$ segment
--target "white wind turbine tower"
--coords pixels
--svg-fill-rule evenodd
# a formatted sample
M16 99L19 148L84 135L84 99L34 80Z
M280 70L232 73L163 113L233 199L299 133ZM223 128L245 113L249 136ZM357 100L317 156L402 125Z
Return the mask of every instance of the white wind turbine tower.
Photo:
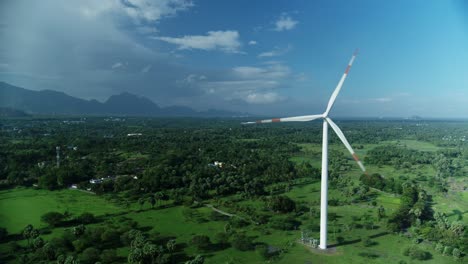
M320 240L319 249L327 249L327 207L328 175L328 126L329 124L336 134L348 150L363 172L366 173L366 170L362 163L349 143L341 130L328 116L342 87L350 69L357 55L357 50L353 55L346 69L337 86L332 94L324 114L314 115L298 116L294 117L278 118L264 120L260 120L253 122L245 122L241 124L256 124L282 122L304 122L319 119L323 119L323 134L322 157L321 182L321 204L320 227Z

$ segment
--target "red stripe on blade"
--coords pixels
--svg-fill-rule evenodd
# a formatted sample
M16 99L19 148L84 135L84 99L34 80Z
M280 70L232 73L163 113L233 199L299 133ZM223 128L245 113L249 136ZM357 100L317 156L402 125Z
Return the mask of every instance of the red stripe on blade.
M355 161L358 162L359 160L358 156L354 153L352 155Z
M348 73L351 67L351 65L348 65L345 71L345 74L349 74Z
M272 122L280 122L281 121L280 118L276 118L272 119Z

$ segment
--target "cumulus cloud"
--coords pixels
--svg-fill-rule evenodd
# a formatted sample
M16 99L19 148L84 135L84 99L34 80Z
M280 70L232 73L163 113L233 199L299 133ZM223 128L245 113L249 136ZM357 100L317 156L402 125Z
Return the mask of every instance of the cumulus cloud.
M115 69L120 68L124 66L124 64L120 62L118 62L114 63L111 67L113 69Z
M83 16L90 18L95 18L104 14L112 13L113 14L124 15L132 19L137 23L148 22L156 22L165 17L175 16L178 12L186 10L193 6L193 2L186 0L128 0L124 1L118 0L101 0L97 1L91 0L85 0L83 1L79 1L78 9Z
M11 66L8 71L0 70L0 79L7 82L33 90L50 89L62 91L74 96L90 99L106 100L110 95L126 91L147 96L158 102L171 103L172 99L178 96L187 96L199 93L199 91L174 85L174 81L190 71L184 66L172 63L173 57L146 43L147 39L139 38L134 35L136 28L148 25L143 22L136 23L123 9L128 8L123 1L92 1L88 0L67 2L53 0L31 1L16 0L3 3L1 9L0 24L9 25L1 29L2 41L0 48L1 62ZM174 11L161 11L160 20ZM141 74L151 70L154 74ZM22 14L22 19L18 19L17 14ZM120 70L119 74L114 74L116 70Z
M248 45L257 45L257 41L252 40L248 42Z
M176 83L180 85L194 85L208 78L204 75L192 74L190 74L186 76L186 77L181 80L177 80Z
M288 45L286 48L282 49L278 47L275 47L273 50L269 51L263 52L257 55L258 58L267 58L281 56L289 52L291 49L292 48L291 45Z
M290 71L289 67L281 64L272 64L265 67L258 67L244 66L234 67L233 70L234 74L239 77L245 79L278 79L286 77L289 75Z
M223 80L207 81L198 82L199 87L209 95L216 95L223 98L228 101L241 101L250 104L268 104L285 99L278 94L278 90L284 86L284 82L291 76L291 70L287 66L277 62L272 62L262 66L241 66L233 67L230 71L225 73Z
M275 23L275 27L274 30L277 31L285 31L294 29L295 27L298 23L299 22L293 19L288 15L283 13Z
M245 99L246 102L253 104L269 104L284 100L284 98L276 93L274 92L268 92L266 93L252 93L247 95Z
M220 50L226 52L237 52L241 45L239 38L239 33L236 31L226 30L228 31L210 31L205 35L189 35L177 38L175 37L153 37L156 39L177 45L179 49L183 50L186 49L198 49L207 51L210 50Z

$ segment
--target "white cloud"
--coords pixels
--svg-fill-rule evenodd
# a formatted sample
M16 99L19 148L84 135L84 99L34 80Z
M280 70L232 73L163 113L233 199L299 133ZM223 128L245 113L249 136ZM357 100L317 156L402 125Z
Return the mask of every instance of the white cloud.
M382 103L389 102L393 101L393 99L389 97L383 97L379 98L374 98L371 100Z
M198 49L207 51L210 50L221 50L225 52L230 52L234 53L237 52L241 45L239 38L239 33L236 31L232 31L228 30L226 31L210 31L205 35L189 35L177 38L171 37L153 37L153 38L177 45L179 49Z
M143 68L142 68L141 72L144 73L150 72L149 71L152 67L152 65L148 65L146 66Z
M141 27L137 27L136 30L139 33L144 35L145 34L153 34L158 32L158 31L155 27L145 26L139 26Z
M80 1L81 5L79 9L82 15L89 18L94 18L103 14L111 12L125 15L133 19L138 23L145 22L156 22L165 17L175 16L178 11L184 11L193 6L193 2L186 0L128 0L124 1L116 0L102 0L96 1L90 0Z
M206 91L210 91L210 93L235 93L241 91L250 91L270 89L276 88L279 84L278 81L272 80L231 80L227 81L217 81L207 82L202 84L202 88Z
M290 70L287 66L280 64L272 64L262 68L261 67L241 66L233 68L233 71L236 76L243 79L278 79L286 77L290 74Z
M292 47L290 46L292 45L288 45L286 48L282 49L276 47L272 50L271 51L263 52L256 56L259 58L264 58L275 57L283 55L290 51Z
M208 78L204 75L193 74L189 74L184 78L175 82L179 85L192 86L198 85L201 82L207 79Z
M292 19L289 15L283 14L282 14L279 19L275 22L275 26L274 30L277 31L281 31L292 30L298 23L298 21Z
M118 62L114 63L111 67L113 69L115 69L120 68L124 66L124 64L120 62Z
M257 41L252 40L248 42L248 45L257 45Z
M159 20L163 17L172 16L176 14L177 12L186 10L194 5L191 1L183 0L127 0L129 5L126 5L125 10L127 14L135 19L140 20L144 20L152 22Z
M224 80L198 82L199 87L208 95L215 96L228 101L231 100L240 100L250 104L269 104L285 99L278 94L277 90L281 88L284 82L291 74L289 67L277 62L273 62L263 66L240 66L232 68L230 72L227 73Z
M246 102L253 104L269 104L284 100L284 97L281 96L274 92L268 92L266 93L252 93L247 95L245 99Z

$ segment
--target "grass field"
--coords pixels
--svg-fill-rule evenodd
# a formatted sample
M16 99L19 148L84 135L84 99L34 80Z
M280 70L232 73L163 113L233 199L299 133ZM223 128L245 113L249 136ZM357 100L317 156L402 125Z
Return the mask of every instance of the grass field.
M405 260L409 263L420 263L400 254L404 248L411 245L411 241L404 237L386 233L384 228L378 222L375 230L368 230L363 228L346 231L342 230L336 236L344 237L345 243L337 247L335 254L329 255L311 250L297 242L300 237L300 230L282 231L267 228L271 234L265 234L263 227L252 225L242 229L249 235L256 238L254 242L263 242L274 247L287 249L275 263L396 263L400 260ZM1 206L0 226L6 226L11 233L17 233L26 225L30 223L38 227L44 226L40 221L40 216L49 211L68 211L73 214L79 214L85 211L92 212L98 216L107 214L126 211L95 195L73 190L51 191L27 189L16 189L0 192ZM208 235L213 239L216 233L223 232L226 221L212 221L208 219L212 209L204 207L193 209L199 220L186 219L183 214L183 210L187 210L182 206L177 206L154 210L146 208L142 211L134 209L129 210L123 215L137 221L141 227L145 227L166 237L177 237L177 242L187 244L186 252L190 255L198 254L196 250L189 241L193 235L200 234ZM352 216L360 216L364 213L371 215L375 213L375 208L366 204L359 204L347 206L330 206L329 212L340 216L334 224L330 223L329 232L329 244L336 244L334 230L342 229L343 225L351 221ZM243 252L230 248L206 253L206 263L265 263L255 251ZM287 195L301 201L317 201L319 197L317 182L293 188ZM398 205L400 199L383 193L376 200L391 210ZM422 246L432 253L433 258L423 263L454 263L451 258L441 256L437 254L428 246ZM364 247L360 239L369 236L374 237L375 245L371 247ZM252 201L243 203L256 207L259 202ZM122 249L118 253L124 255L128 250ZM55 229L51 235L62 231ZM318 218L307 222L318 222ZM332 192L331 197L337 195ZM300 218L307 219L307 215ZM317 231L314 235L318 237Z
M207 235L213 240L216 233L223 232L227 221L222 220L216 221L210 220L211 209L206 207L191 209L181 206L171 206L167 203L163 208L151 210L147 205L142 212L135 203L129 208L123 208L101 197L85 192L74 190L53 191L18 188L17 189L0 191L0 226L6 227L9 233L19 233L28 223L38 228L46 227L39 219L44 213L52 211L63 212L67 211L76 216L87 211L99 217L119 213L138 222L139 226L165 237L176 237L178 243L187 245L185 251L190 257L199 253L190 241L193 235ZM416 261L404 256L401 251L412 244L411 240L403 236L387 233L384 222L375 222L374 229L358 228L344 228L354 221L362 224L371 217L375 219L377 207L383 205L389 215L398 208L400 201L398 196L375 190L377 206L366 202L356 204L337 206L329 206L329 212L337 216L336 221L329 222L329 244L336 245L338 236L343 237L345 242L338 245L334 254L325 254L304 246L298 242L301 235L301 230L283 231L263 226L250 225L239 230L255 238L256 243L262 242L274 247L284 249L285 253L272 263L299 263L397 263L401 260L411 263L457 263L450 257L446 257L434 252L432 246L424 243L419 246L432 254L432 259L425 261ZM449 192L445 197L437 196L434 200L434 210L447 213L452 220L468 221L468 193L465 191ZM207 263L266 263L255 251L242 252L231 248L204 253ZM317 210L320 197L320 182L295 185L294 187L284 194L297 201L312 205ZM419 173L430 177L435 173L432 167L430 165L402 170L387 166L367 166L370 172L377 172L387 177L397 177L404 175L410 178L417 178ZM290 159L295 162L310 162L315 168L320 168L321 146L313 144L300 144L302 151ZM402 140L389 143L425 151L437 151L438 147L428 143L411 140ZM261 210L263 201L248 199L240 201L236 204ZM303 222L303 227L311 224L319 225L318 216L311 216L307 213L297 218ZM351 166L351 170L343 175L358 181L361 171L355 166ZM329 199L345 199L341 190L332 188L329 193ZM363 160L368 151L378 145L366 145L361 149L356 150ZM366 248L360 239L371 237L375 244ZM46 238L62 233L63 228L55 228L51 234L43 237ZM330 146L331 149L346 152L345 147L335 144ZM183 213L190 209L197 217L189 219ZM119 255L126 256L128 248L119 248ZM142 158L145 156L134 152L132 156ZM238 213L229 208L220 208L232 213ZM312 235L318 239L318 232L313 230ZM0 254L3 247L0 243Z
M121 212L122 209L110 203L104 199L93 194L88 193L76 190L66 190L56 191L38 190L21 188L10 190L0 192L0 226L7 228L9 233L19 233L26 225L31 224L37 228L45 227L45 224L40 221L40 217L45 213L52 211L63 212L67 211L74 215L78 215L84 212L90 212L97 216L103 215L107 213L112 213Z

